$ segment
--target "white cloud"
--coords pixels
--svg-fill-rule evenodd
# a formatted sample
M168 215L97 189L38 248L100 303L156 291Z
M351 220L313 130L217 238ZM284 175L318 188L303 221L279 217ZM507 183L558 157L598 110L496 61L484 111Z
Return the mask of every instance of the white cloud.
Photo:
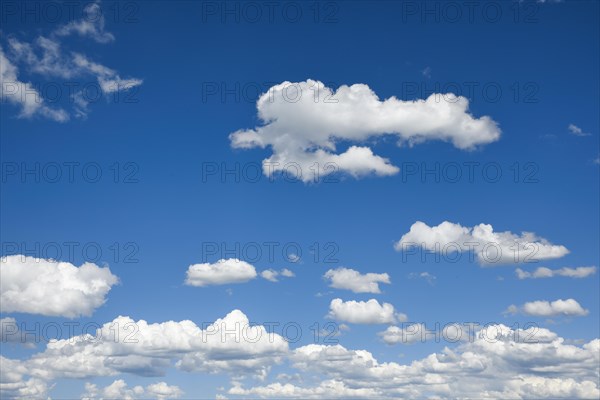
M558 316L585 316L590 312L585 309L574 299L560 299L552 302L546 301L538 301L528 302L519 307L512 305L505 312L513 314L520 312L526 315L543 317Z
M87 334L47 343L45 350L20 362L24 375L47 381L62 378L78 379L127 373L143 376L163 376L167 368L174 365L181 370L209 373L231 372L238 376L266 376L270 368L281 361L281 357L288 352L288 343L283 337L275 333L269 333L264 326L250 324L247 316L239 310L234 310L222 318L201 328L191 321L150 323L121 316L101 326L95 335Z
M115 40L114 36L111 33L104 31L105 23L104 13L100 6L100 1L95 1L97 2L89 3L84 9L84 15L81 19L69 22L68 24L61 26L54 31L54 34L58 36L68 36L74 33L85 38L87 36L99 43L107 43Z
M86 382L85 387L86 392L81 397L82 400L92 400L115 399L124 400L147 399L156 399L161 400L178 398L183 395L183 391L177 386L171 386L164 382L158 382L144 387L138 385L130 389L124 380L120 379L103 388L99 388L96 384Z
M571 134L578 136L589 136L592 134L583 131L581 128L573 124L569 124L568 129Z
M330 269L325 273L324 278L330 280L330 287L349 290L355 293L380 293L380 289L378 283L382 283L391 284L388 273L372 273L362 274L355 270L342 267L335 269Z
M416 323L415 324L411 324L402 327L392 326L388 327L385 331L379 333L383 341L388 344L412 344L420 341L422 342L426 340L430 332L427 329L425 325L420 323Z
M281 275L285 277L295 277L295 273L292 271L288 269L285 268L281 270Z
M355 301L353 300L345 302L338 298L331 300L328 317L340 321L358 324L391 324L397 321L402 321L406 320L406 315L397 313L396 312L393 305L388 303L384 303L380 304L376 299L371 299L367 301Z
M261 277L269 281L274 282L278 282L278 281L279 276L288 277L286 278L295 277L295 275L291 270L287 269L283 269L279 271L271 269L269 269L261 272Z
M68 120L69 116L64 110L51 108L45 105L44 99L31 83L22 82L18 78L18 69L6 56L0 45L0 92L1 100L12 103L21 107L19 118L30 118L35 115L39 115L59 122L64 122Z
M48 398L48 392L49 388L47 382L41 379L27 377L27 369L22 362L4 357L0 354L0 398L5 399L44 399Z
M242 283L256 278L257 274L254 266L244 261L237 259L221 259L213 264L205 263L190 265L187 272L186 284L192 286L222 285L227 284Z
M287 383L283 384L277 383L245 389L238 382L227 392L233 395L287 398L314 399L349 398L373 398L378 395L376 390L369 388L354 388L348 387L343 381L329 380L321 382L317 387L306 388Z
M523 232L520 236L509 231L501 232L495 232L491 224L480 224L473 227L464 227L458 224L445 221L436 226L430 226L418 220L411 227L408 233L404 234L394 247L398 251L404 251L416 247L420 247L429 251L445 254L472 251L477 257L479 263L483 265L533 262L539 260L559 258L569 253L568 249L561 245L554 245L547 240L539 237L530 232Z
M80 316L90 316L94 310L104 304L106 297L112 286L118 283L118 278L112 274L108 267L102 268L92 263L85 263L79 267L67 262L41 259L19 255L1 257L0 262L0 310L5 313L16 312L73 318Z
M343 85L334 91L321 82L310 80L296 83L286 82L273 86L257 100L258 116L264 125L248 130L239 130L229 135L232 148L271 148L273 154L263 161L263 173L268 176L282 170L306 182L317 180L330 173L339 171L358 177L373 174L379 176L394 175L400 170L386 159L376 155L369 147L352 145L343 153L336 152L336 145L338 141L361 142L386 135L395 135L400 143L415 144L431 140L450 141L456 148L468 150L497 141L501 134L496 123L489 117L474 118L468 111L468 99L448 94L441 96L433 94L425 100L405 101L392 97L383 101L365 84ZM301 174L296 173L298 166Z
M531 272L525 271L519 268L516 269L516 274L519 279L528 279L549 278L557 276L567 277L574 278L583 278L587 277L596 273L597 268L593 266L588 267L577 267L575 268L565 267L558 269L552 269L545 267L538 267L535 271Z
M233 394L278 398L344 398L351 397L396 399L401 398L468 398L487 399L508 398L515 399L548 398L599 398L598 382L600 361L600 339L595 339L580 346L566 344L564 339L544 328L512 329L503 325L492 325L476 332L472 340L462 343L453 349L445 348L441 351L403 365L395 362L380 362L367 350L351 350L339 345L332 346L312 344L295 349L289 357L292 367L304 373L304 381L322 380L320 384L304 387L280 383L272 383L251 388L243 388L237 383L229 391ZM323 387L338 387L340 392L324 391Z
M71 119L69 113L61 109L54 109L46 106L43 96L30 84L19 81L16 63L21 63L26 66L28 71L40 75L45 78L54 78L58 77L69 80L70 101L73 106L73 113L76 117L85 118L89 112L88 104L99 99L92 87L91 91L89 82L73 82L73 78L93 77L97 81L99 89L108 101L108 95L117 92L124 92L141 85L143 80L135 78L121 78L116 71L105 66L91 61L84 55L74 52L62 50L62 38L75 33L81 36L90 38L102 44L114 40L114 36L104 30L104 15L99 2L87 4L84 17L59 27L48 36L39 36L30 43L19 40L13 36L7 39L11 54L7 55L0 49L0 82L2 86L2 100L21 105L20 117L29 118L38 115L61 122Z

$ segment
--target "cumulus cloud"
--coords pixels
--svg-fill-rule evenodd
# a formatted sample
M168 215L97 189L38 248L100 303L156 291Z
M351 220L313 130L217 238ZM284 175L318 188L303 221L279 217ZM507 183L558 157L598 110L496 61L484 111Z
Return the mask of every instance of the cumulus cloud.
M597 268L593 266L589 267L579 267L575 268L565 267L558 269L552 269L545 267L538 267L535 271L531 272L525 271L519 268L516 269L516 274L519 279L530 279L549 278L558 276L574 278L584 278L596 273Z
M581 128L573 124L569 124L568 129L570 133L576 136L589 136L592 134L583 131Z
M344 152L337 152L336 146L342 141L360 143L386 135L395 135L399 144L406 143L412 145L431 140L439 140L449 142L459 149L467 150L497 141L500 137L500 130L495 122L487 115L476 119L468 111L469 101L465 98L446 93L442 102L438 94L433 94L425 100L405 101L392 97L382 101L366 84L342 85L336 90L326 87L322 82L310 80L294 83L287 81L272 87L257 100L258 117L263 124L253 129L235 131L229 136L232 148L270 148L273 153L269 158L263 160L263 173L268 176L283 171L290 173L289 166L294 166L293 176L306 182L315 181L328 174L339 171L357 177L373 174L379 176L393 175L400 171L389 160L374 154L371 147L352 145Z
M203 263L190 265L187 272L186 284L192 286L198 286L219 285L241 283L254 279L257 275L255 268L250 264L244 261L237 259L221 259L214 263Z
M358 324L391 324L397 321L405 321L407 317L403 314L397 313L393 305L389 303L384 303L380 304L376 299L371 299L367 301L355 301L353 300L345 302L338 298L331 300L328 317L335 320Z
M445 254L451 254L455 252L471 252L476 255L478 262L483 265L533 262L539 260L560 258L569 253L568 249L561 245L555 245L531 232L524 232L519 235L509 231L501 232L495 232L491 224L480 224L473 227L464 227L458 224L445 221L436 226L430 226L418 220L411 227L408 233L404 234L394 247L398 251L409 251L417 247L433 252Z
M239 310L235 310L201 329L191 320L150 323L121 316L101 326L94 335L86 334L47 343L45 350L19 363L22 373L21 379L29 377L46 381L64 378L78 379L127 373L143 376L161 376L173 365L179 369L190 372L218 373L229 372L241 376L265 376L271 367L281 361L281 357L288 352L288 343L283 337L275 333L269 333L264 326L251 324L245 314ZM161 387L145 388L145 393L152 389L159 394Z
M86 382L85 387L86 392L81 397L82 400L90 400L117 399L124 400L147 399L156 399L160 400L180 398L184 392L177 386L171 386L164 382L158 382L144 387L138 385L130 389L124 380L120 379L100 389L96 384Z
M306 375L304 381L310 382L309 377L322 381L314 385L301 386L277 382L244 389L238 382L228 392L232 394L278 398L346 398L351 397L374 398L468 398L487 399L508 398L515 399L548 398L598 398L600 394L598 387L600 359L600 339L595 339L580 346L565 344L565 339L544 328L512 329L503 325L492 325L476 332L472 340L460 344L453 349L445 348L441 351L407 364L392 362L379 362L369 351L348 349L340 345L326 345L312 344L296 348L289 357L291 366ZM338 394L332 388L339 388Z
M285 269L283 269L279 271L271 269L265 270L261 272L261 277L269 281L274 282L278 282L280 276L286 277L288 278L295 277L295 275L293 271L283 268Z
M103 268L91 263L85 263L79 267L67 262L62 262L19 255L1 257L0 262L0 310L5 313L16 312L73 318L80 316L89 316L106 301L106 297L112 286L118 283L118 278L112 274L108 266Z
M324 277L330 281L330 287L340 289L350 290L355 293L380 293L379 283L391 284L388 273L372 273L362 274L355 270L342 267L335 269L330 269L325 273Z
M538 301L528 302L519 307L512 305L505 312L513 314L520 312L526 315L543 317L558 316L585 316L590 312L586 309L585 309L574 299L560 299L552 302L546 301Z

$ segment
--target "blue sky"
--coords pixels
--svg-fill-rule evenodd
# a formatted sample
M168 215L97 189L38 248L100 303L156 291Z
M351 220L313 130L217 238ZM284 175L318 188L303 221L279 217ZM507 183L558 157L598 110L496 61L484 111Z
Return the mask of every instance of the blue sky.
M483 2L470 11L466 3L421 2L284 2L271 11L269 2L228 2L181 2L74 3L72 16L66 4L5 2L2 15L1 204L2 256L28 255L2 259L3 369L19 371L0 382L7 398L108 398L112 397L155 398L326 397L392 398L403 397L594 397L598 394L599 266L599 4L594 2ZM540 360L518 363L533 347L519 342L517 354L500 357L482 341L391 343L382 332L420 322L430 329L450 323L503 324L507 329L534 323L544 346ZM53 324L78 323L77 335L112 321L125 315L141 327L135 345L99 342L63 349L83 358L60 358L44 340L33 343L5 330L15 324L30 330ZM222 343L179 349L186 338L180 321L191 320L201 329L237 309L254 324L279 323L272 331L286 340L295 333L281 329L290 322L303 329L299 342ZM479 262L477 255L488 242L506 251L512 246L535 248L534 262ZM309 177L316 161L322 179L308 182L265 171L265 159L299 167ZM496 377L459 380L474 352ZM462 361L448 362L448 371L425 365L431 354L441 355L448 346ZM352 366L366 361L362 349L380 363L354 374L336 364L334 352ZM314 326L335 325L340 346L313 337ZM477 243L475 250L436 256L433 245ZM172 332L145 330L141 321L179 324ZM556 346L582 363L581 370L548 350ZM518 364L520 380L539 388L520 385L506 374ZM266 269L279 273L276 283L264 278ZM387 274L374 290L372 274ZM409 251L398 251L401 242L417 244ZM57 262L70 263L71 276L58 267ZM430 381L402 380L414 373ZM167 357L156 349L166 339ZM395 307L392 315L382 309L385 302ZM196 285L188 278L197 265ZM327 176L326 163L338 172ZM517 269L534 275L519 278ZM163 392L151 385L164 381ZM345 309L332 306L339 297ZM356 272L341 276L342 267ZM291 99L303 87L297 103ZM218 263L236 257L237 263ZM140 338L156 338L150 345Z

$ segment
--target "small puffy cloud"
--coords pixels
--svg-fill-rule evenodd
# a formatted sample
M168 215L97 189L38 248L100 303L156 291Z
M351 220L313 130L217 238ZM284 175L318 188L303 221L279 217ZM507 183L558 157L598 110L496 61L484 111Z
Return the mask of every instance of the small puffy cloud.
M355 293L380 293L379 283L391 284L388 273L370 273L364 274L352 269L341 267L336 269L330 269L325 273L324 277L330 281L330 287L340 289L350 290Z
M280 276L288 278L295 277L295 275L292 270L287 269L283 269L279 271L271 269L267 269L269 270L265 270L260 273L261 277L269 281L274 282L278 282Z
M597 269L594 265L589 267L577 267L575 268L565 267L558 269L552 269L545 267L539 267L532 272L525 271L519 268L516 269L516 274L519 279L529 279L550 278L558 276L573 278L584 278L595 274Z
M391 324L397 321L402 321L406 320L406 315L397 313L393 305L389 303L384 303L380 304L376 299L371 299L367 301L355 301L353 300L345 302L338 298L331 300L328 318L334 319L340 321L357 324Z
M528 302L519 307L513 305L509 306L506 312L512 314L521 313L526 315L542 317L563 316L585 316L590 312L586 309L585 309L574 299L560 299L552 302L546 301L538 301Z
M241 283L254 279L257 275L255 268L250 264L244 261L237 259L221 259L214 263L203 263L190 265L187 272L186 284L192 286L198 286L219 285Z
M263 161L263 173L268 176L286 170L291 165L302 173L295 175L305 182L315 181L328 174L335 172L343 172L357 178L368 175L385 176L398 173L399 168L391 164L389 160L374 154L371 147L352 145L345 152L338 152L336 146L339 141L363 143L368 140L387 135L396 135L399 144L406 143L411 145L432 140L439 140L449 142L459 149L467 150L497 141L500 137L500 130L495 122L487 115L476 119L468 111L469 102L466 98L447 94L443 96L433 94L425 100L403 101L393 97L382 101L366 84L342 85L336 90L326 87L322 82L310 80L294 83L287 81L272 87L257 100L258 117L263 124L253 129L233 131L229 136L232 148L270 148L273 154Z
M13 255L0 258L0 310L7 313L16 312L73 318L80 316L91 316L94 310L104 304L106 297L112 286L118 283L118 278L112 274L108 266L103 268L91 263L85 263L79 267L67 262L42 259L19 255Z
M576 136L589 136L592 134L583 131L581 128L573 124L569 124L568 129L570 133Z
M158 382L144 387L138 385L130 389L124 380L120 379L103 388L99 388L96 384L86 382L85 387L86 392L81 396L81 400L91 400L116 399L125 400L148 399L155 399L159 400L180 398L184 392L177 386L171 386L164 382Z
M548 240L541 238L530 232L524 232L519 235L509 231L501 232L495 232L491 224L480 224L473 227L464 227L458 224L445 221L436 226L430 226L418 220L411 227L408 233L404 234L394 246L397 251L409 251L417 247L434 252L446 254L457 252L471 252L475 254L479 263L483 265L532 262L536 260L540 260L560 258L570 252L565 246L552 244Z

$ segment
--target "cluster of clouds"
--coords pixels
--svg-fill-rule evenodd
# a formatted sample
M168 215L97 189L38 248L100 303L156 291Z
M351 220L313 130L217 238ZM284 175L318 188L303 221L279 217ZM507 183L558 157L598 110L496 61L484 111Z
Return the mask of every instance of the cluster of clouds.
M394 246L397 251L407 251L419 247L431 252L442 253L446 255L457 252L473 252L480 264L486 266L494 264L515 264L559 258L566 255L570 252L565 246L555 245L531 232L524 232L519 235L509 231L499 232L494 231L492 225L482 223L473 227L465 227L457 223L445 221L436 226L430 226L423 222L417 220Z
M272 366L279 363L289 351L288 343L281 335L267 331L263 325L252 325L246 315L240 310L234 310L225 316L202 328L189 320L152 323L123 316L118 317L100 327L94 335L86 334L49 342L44 350L24 360L14 360L2 357L3 373L0 384L2 398L22 398L25 393L37 391L35 397L44 397L51 381L63 378L82 379L126 373L142 376L163 376L170 367L190 372L215 373L231 373L237 376L252 376L264 378ZM119 396L114 397L109 393L124 393L133 398L162 397L172 397L178 390L163 383L152 385L144 389L140 388L127 389L122 380L100 391L94 386L88 386L89 397L128 398Z
M395 137L399 144L413 145L432 140L439 140L452 143L457 149L470 150L499 140L501 133L496 122L487 116L475 118L468 111L469 102L466 98L449 94L433 94L424 100L405 101L392 97L382 101L369 86L364 84L342 85L336 90L326 87L322 82L309 79L302 82L286 82L273 86L257 100L258 117L263 124L253 129L239 130L230 134L231 147L239 149L270 148L273 155L263 160L263 173L268 176L283 171L292 164L302 172L296 177L309 182L334 172L342 172L358 178L367 175L385 176L397 174L400 170L387 159L373 153L371 147L352 145L344 152L337 152L338 142L360 143L390 135Z
M340 345L326 345L312 344L294 349L288 358L292 367L306 374L312 374L318 384L302 386L296 383L281 381L246 388L239 382L235 382L229 390L229 394L249 397L280 398L497 398L598 398L600 394L598 383L600 355L600 340L596 339L579 346L566 344L564 339L546 329L539 329L535 334L536 342L522 340L532 332L512 329L502 325L492 326L494 334L476 332L474 340L459 345L453 349L445 348L441 351L407 364L392 362L379 362L369 351L348 349Z
M339 345L310 344L291 349L285 339L275 333L268 333L262 325L250 325L248 317L241 311L235 310L203 329L191 321L152 323L121 316L103 325L94 337L88 334L48 343L45 350L24 360L15 360L3 357L0 388L3 398L46 398L54 380L62 378L90 379L127 373L142 376L161 376L171 367L190 372L211 373L230 373L234 379L226 394L235 396L277 398L419 398L461 397L467 398L597 398L600 394L598 386L600 354L600 339L595 339L580 345L572 344L546 328L513 329L502 325L493 325L474 333L473 339L405 364L378 361L368 350L352 350ZM142 398L176 398L182 395L181 389L163 382L130 388L123 380L118 379L104 388L88 383L82 398L94 399L105 398L137 399ZM279 374L276 382L266 383L271 366L284 363L304 377L301 382ZM403 333L389 327L382 337L387 342L394 344ZM138 327L134 340L126 340L129 323ZM257 378L261 385L245 387L242 382L256 382ZM120 340L114 340L116 326Z
M102 44L114 41L114 36L105 30L105 22L99 0L86 5L82 18L57 27L47 36L39 36L31 42L20 40L14 35L7 38L7 52L0 44L0 84L2 101L10 102L20 107L19 117L28 118L39 116L60 122L68 121L72 114L63 109L49 105L34 84L20 80L18 65L24 66L27 72L48 79L64 79L71 87L74 79L90 77L96 80L99 89L105 97L115 92L123 92L141 85L143 81L137 78L122 78L117 71L91 60L83 54L63 49L65 38L74 35L89 39ZM89 104L95 95L86 93L85 84L75 88L69 101L73 106L72 115L79 118L86 118L89 112Z

